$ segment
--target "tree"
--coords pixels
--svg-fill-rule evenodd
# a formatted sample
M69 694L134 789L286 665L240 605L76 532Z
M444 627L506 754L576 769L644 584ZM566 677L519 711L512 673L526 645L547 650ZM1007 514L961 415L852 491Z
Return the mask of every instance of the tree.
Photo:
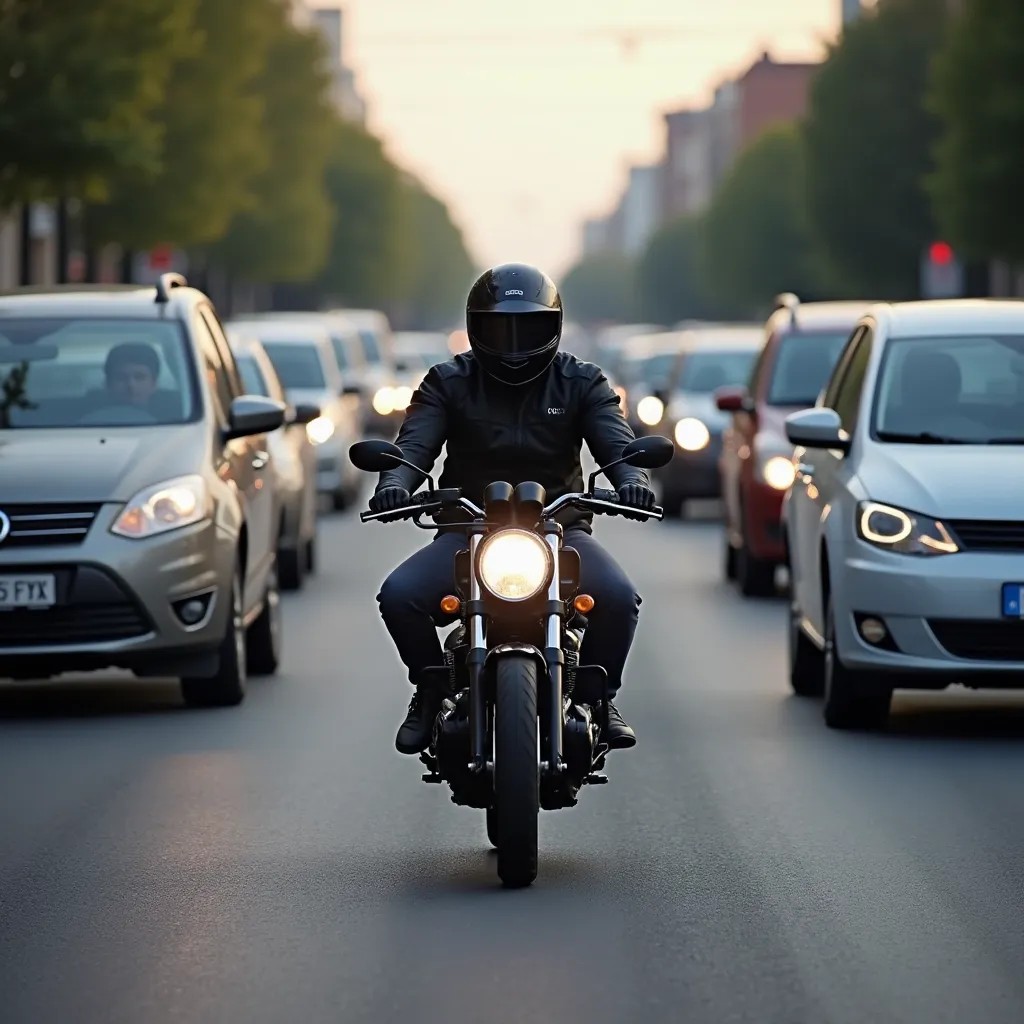
M71 194L86 199L104 196L111 175L146 175L158 168L162 144L160 123L152 117L166 88L172 64L192 43L191 28L196 0L106 0L102 4L73 0L4 0L0 5L0 209L18 202Z
M919 259L923 248L934 236L933 218L923 183L931 167L938 122L925 103L929 64L943 40L948 0L889 0L847 27L813 82L806 131L808 159L808 194L811 219L835 285L845 294L884 298L907 298L917 295Z
M943 119L943 129L935 149L937 168L929 183L937 218L953 242L968 254L983 259L995 257L1014 262L1024 262L1024 216L1021 201L1021 184L1024 180L1024 7L1019 0L969 0L935 61L930 107Z
M329 78L322 68L322 43L319 37L293 28L281 8L279 22L267 53L265 65L254 86L262 101L262 142L268 161L251 182L252 204L236 215L225 238L209 252L213 260L250 281L273 282L307 281L323 268L335 218L325 188L325 167L339 123L328 98Z
M403 194L400 173L387 157L379 139L357 126L345 122L336 133L326 172L326 189L335 214L335 221L325 267L316 284L318 289L337 302L349 305L369 305L386 308L394 297L396 274L402 280L403 237L402 230Z
M114 184L110 202L90 210L90 233L94 241L116 242L138 250L162 243L190 246L206 245L221 238L237 214L254 206L253 182L268 164L262 137L263 99L255 88L280 16L280 0L200 0L196 15L197 45L175 65L158 113L164 134L159 173L149 176L121 174Z
M604 322L628 322L634 318L637 302L634 265L626 255L613 251L586 256L566 274L561 289L566 318L586 325Z
M805 295L816 291L817 276L804 203L803 150L796 126L782 126L766 133L744 153L718 190L706 215L701 250L702 276L709 294L728 315L741 316L756 313L777 292L792 291Z
M689 318L699 318L711 315L712 306L700 275L701 221L693 216L684 216L669 222L653 235L639 261L637 269L638 282L645 317L667 325Z

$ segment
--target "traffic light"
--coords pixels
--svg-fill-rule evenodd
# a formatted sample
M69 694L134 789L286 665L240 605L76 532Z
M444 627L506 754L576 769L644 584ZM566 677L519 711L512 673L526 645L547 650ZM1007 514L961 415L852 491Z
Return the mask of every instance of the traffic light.
M936 241L930 246L929 255L931 262L936 265L943 266L951 264L954 260L954 253L952 248L947 242L941 241Z
M962 297L965 289L964 270L952 246L947 242L939 240L931 243L922 255L920 280L921 298L929 300Z

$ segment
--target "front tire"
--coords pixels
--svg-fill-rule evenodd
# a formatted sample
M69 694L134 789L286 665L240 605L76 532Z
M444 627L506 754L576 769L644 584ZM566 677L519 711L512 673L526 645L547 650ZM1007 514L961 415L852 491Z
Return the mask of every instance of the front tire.
M539 765L537 702L537 669L535 661L528 656L514 655L500 658L496 671L496 700L494 734L495 820L497 825L498 875L506 888L518 888L530 885L536 879L538 855Z
M827 602L824 665L824 718L827 726L833 729L875 731L883 727L889 716L893 688L872 686L866 674L850 670L843 665L837 649L834 610L830 597Z
M736 580L737 572L737 553L730 540L728 529L726 529L724 541L723 560L723 571L724 577L727 582L732 582Z
M487 809L486 814L486 827L487 837L492 847L497 848L499 844L498 839L498 827L496 809L493 807Z
M231 607L225 634L218 652L218 671L211 677L183 677L180 682L183 700L189 707L221 707L238 705L244 700L247 665L241 569L235 571L231 589Z
M800 617L796 607L791 605L789 623L789 642L788 646L790 682L794 693L803 697L820 697L824 690L824 656L800 627Z
M278 551L279 578L281 589L287 591L296 591L302 588L304 572L304 553L299 548Z
M259 616L251 625L246 633L247 658L249 669L253 675L272 675L276 673L280 662L282 629L281 616L281 601L276 566L269 571L263 608Z

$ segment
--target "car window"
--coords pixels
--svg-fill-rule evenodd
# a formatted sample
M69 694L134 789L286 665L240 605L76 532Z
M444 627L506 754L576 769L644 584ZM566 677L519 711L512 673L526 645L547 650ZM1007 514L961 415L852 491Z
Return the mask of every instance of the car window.
M681 391L710 394L720 387L744 384L748 379L753 365L758 355L757 351L727 351L721 352L705 351L691 353L685 356L676 386Z
M236 355L236 362L241 376L244 389L246 394L270 397L270 391L257 360L250 354Z
M344 372L350 369L350 359L344 339L340 335L331 334L331 343L337 364L340 370Z
M767 403L773 406L808 407L814 405L822 389L826 386L849 337L849 333L823 332L796 332L785 334L780 340L769 383Z
M358 333L363 350L364 356L368 363L380 364L383 360L380 344L375 332L369 329L359 329Z
M0 323L0 429L73 427L78 426L153 426L188 422L198 417L192 356L182 325L178 321L72 318L3 319Z
M213 338L232 393L236 397L242 394L244 390L233 352L227 340L226 335L216 315L210 307L201 307L199 313Z
M270 341L264 340L263 346L273 365L283 386L287 389L294 388L323 389L327 387L324 371L319 350L315 344Z
M973 336L942 338L898 338L889 340L880 368L873 427L879 439L935 443L941 439L965 443L1024 443L1024 335L1005 336Z
M840 352L835 368L830 376L826 385L823 400L824 407L833 408L839 387L843 379L851 358L861 339L868 329L864 325L855 329Z
M208 386L215 403L215 410L221 424L226 424L231 403L236 396L213 334L207 321L201 317L196 317L196 332L204 362L204 370Z
M847 433L852 434L857 424L861 398L872 347L873 333L865 327L852 350L838 386L832 407L839 415L843 427Z
M775 349L772 343L774 335L770 335L758 354L745 383L749 394L756 397L760 394L761 390L760 384L764 373L764 368L768 364Z

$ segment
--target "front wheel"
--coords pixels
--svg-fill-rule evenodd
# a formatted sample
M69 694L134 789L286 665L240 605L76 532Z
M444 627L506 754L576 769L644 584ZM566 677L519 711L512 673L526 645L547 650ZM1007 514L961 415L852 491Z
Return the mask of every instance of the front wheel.
M841 730L877 731L884 726L889 715L893 688L872 683L867 674L849 669L843 664L837 648L835 614L832 602L829 597L826 608L826 630L824 660L824 718L828 727Z
M515 655L500 658L496 671L496 700L494 734L495 820L497 827L498 875L507 888L530 886L537 876L539 796L539 757L537 703L537 666L531 657Z
M487 809L486 814L486 827L487 837L492 847L497 848L499 844L498 841L498 826L496 809L492 807Z

